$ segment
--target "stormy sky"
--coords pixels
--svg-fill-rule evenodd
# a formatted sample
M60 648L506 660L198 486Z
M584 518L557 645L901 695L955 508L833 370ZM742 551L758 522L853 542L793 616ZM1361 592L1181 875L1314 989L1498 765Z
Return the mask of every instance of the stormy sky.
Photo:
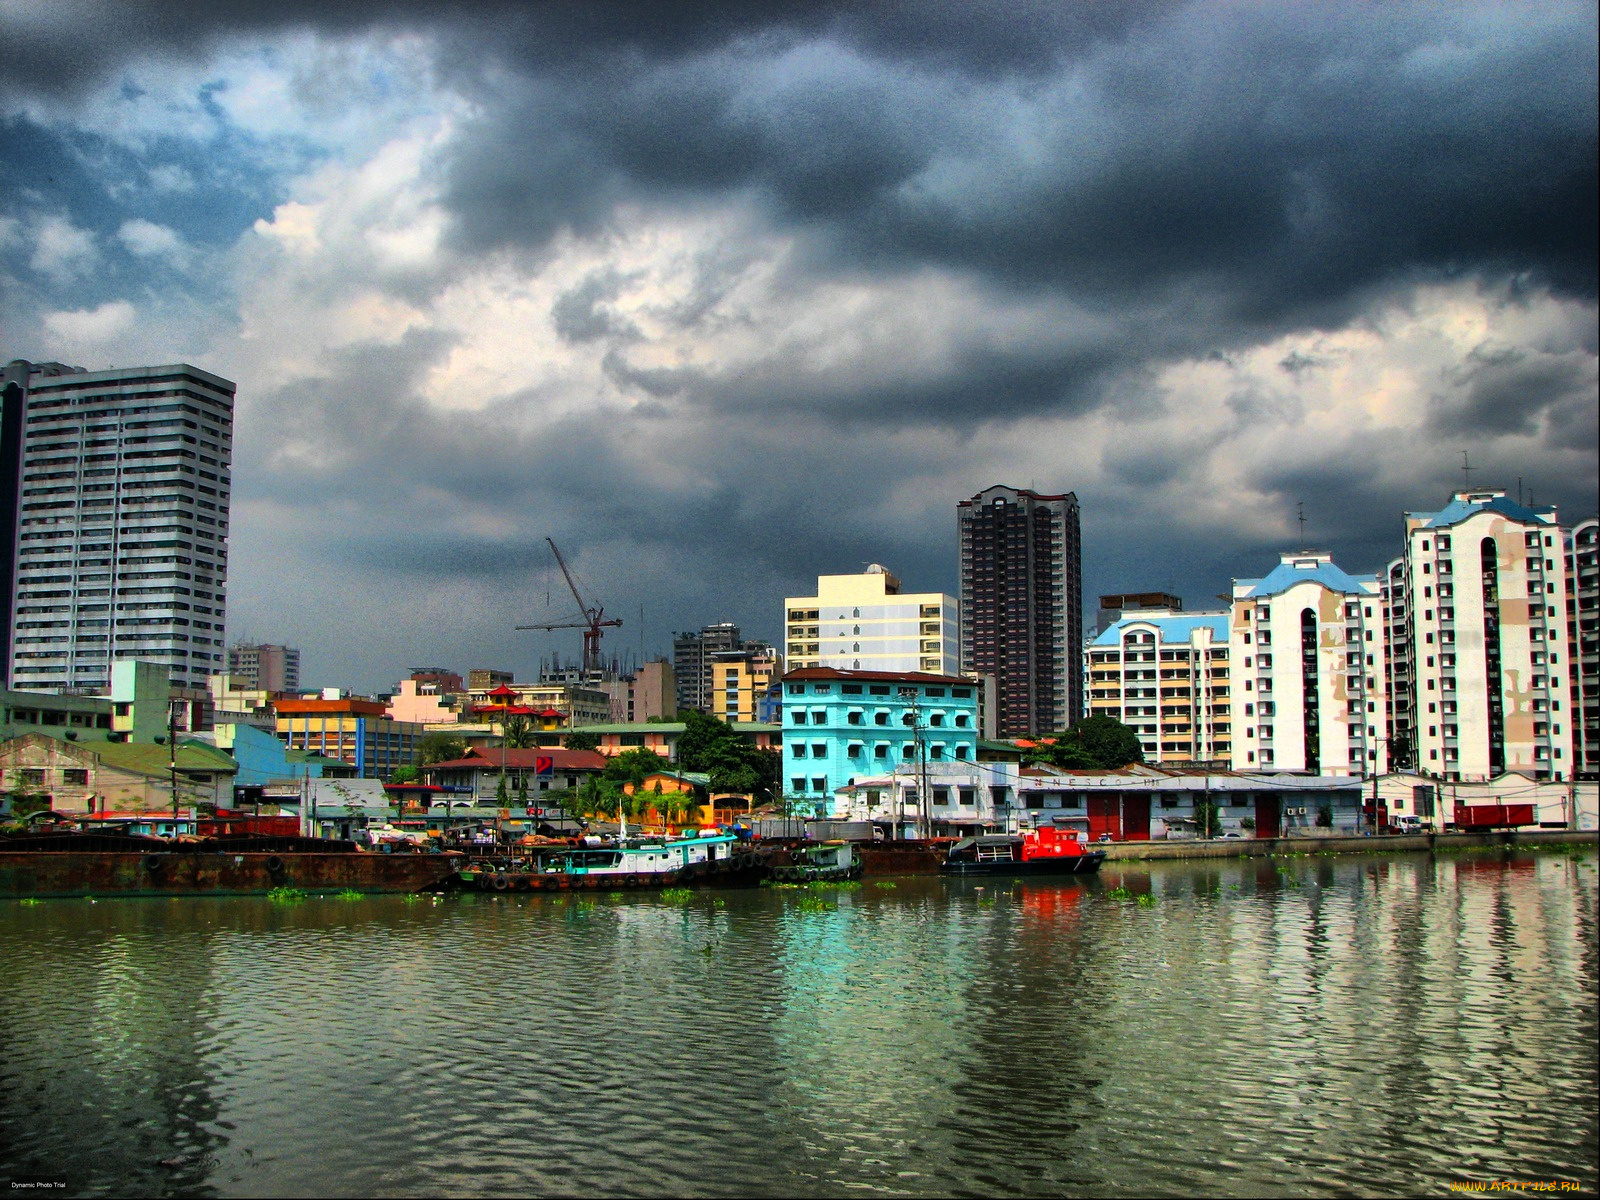
M777 640L784 596L882 561L912 590L956 590L955 503L995 483L1077 494L1083 509L1085 593L1171 589L1202 609L1235 578L1261 575L1304 536L1353 572L1373 571L1399 552L1402 511L1440 508L1467 476L1582 519L1597 511L1597 27L1593 3L1281 4L408 4L1 0L0 355L89 367L189 361L238 382L228 636L300 646L308 684L384 688L416 666L500 666L528 679L542 654L576 655L577 634L514 631L576 614L544 539L555 538L591 597L626 623L605 644L632 659L670 651L671 632L725 619Z

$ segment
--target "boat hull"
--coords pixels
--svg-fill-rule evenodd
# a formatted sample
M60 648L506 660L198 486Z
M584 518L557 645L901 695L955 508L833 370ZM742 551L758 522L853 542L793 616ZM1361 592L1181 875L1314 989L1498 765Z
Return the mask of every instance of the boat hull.
M462 886L478 891L498 893L565 892L609 892L627 890L659 890L671 887L754 887L768 877L769 869L764 862L753 860L736 862L721 860L710 863L694 863L685 868L656 872L620 871L577 872L524 870L503 871L474 867L460 872L459 881Z
M1094 851L1077 856L1019 861L961 862L946 862L940 865L940 874L956 877L980 877L987 876L1018 877L1084 875L1096 873L1106 857L1103 851Z
M260 895L284 886L312 893L351 890L373 893L409 893L440 889L457 872L461 856L449 854L392 854L358 851L310 852L216 852L0 851L0 897L30 897Z

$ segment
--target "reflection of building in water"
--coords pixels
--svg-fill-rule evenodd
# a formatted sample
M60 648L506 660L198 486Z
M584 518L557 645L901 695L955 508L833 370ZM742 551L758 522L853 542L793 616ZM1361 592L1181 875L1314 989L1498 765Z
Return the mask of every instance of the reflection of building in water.
M54 915L56 937L7 937L7 968L0 976L0 1009L12 1015L7 1028L7 1086L0 1086L0 1126L8 1130L5 1163L13 1177L32 1174L68 1180L69 1191L135 1195L204 1194L214 1161L227 1139L218 1129L223 1107L214 1088L223 1069L211 1061L221 992L216 973L215 909L201 902L164 903L126 901ZM77 1154L66 1154L49 1140L50 1131L66 1131Z

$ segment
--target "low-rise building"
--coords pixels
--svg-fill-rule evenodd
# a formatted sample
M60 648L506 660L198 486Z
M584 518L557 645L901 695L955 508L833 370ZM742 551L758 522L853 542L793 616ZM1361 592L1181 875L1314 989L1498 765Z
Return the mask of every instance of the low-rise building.
M977 761L978 709L975 683L959 676L917 672L885 672L810 666L787 672L783 678L785 693L782 783L787 796L826 808L837 791L867 777L877 777L900 770L920 772L925 765L936 771L942 763L973 763Z
M677 762L677 744L687 728L686 722L647 722L643 723L619 723L585 727L581 732L599 737L598 752L608 757L630 750L647 750L671 762ZM737 721L728 723L734 733L758 749L779 750L782 743L782 728L774 722Z
M496 799L503 779L509 797L534 796L553 790L578 789L585 779L603 770L606 764L605 756L592 751L551 748L507 749L500 747L471 748L463 758L436 763L424 769L426 781L452 790L454 795L469 797L472 804L492 804Z
M833 815L842 819L872 821L903 836L913 836L921 816L936 836L1012 830L1042 823L1077 828L1092 840L1161 840L1193 837L1208 807L1211 826L1216 832L1261 837L1308 835L1320 828L1339 834L1361 830L1361 781L1342 776L1306 776L1132 766L1113 771L1075 771L987 759L975 764L946 763L928 773L928 805L922 808L917 774L904 771L862 779L836 793Z
M387 778L396 768L413 764L417 741L427 730L427 725L391 720L383 703L353 699L281 699L275 702L276 734L291 749L311 751L353 764L363 778Z
M105 742L73 742L34 732L0 742L0 791L49 797L49 806L60 812L87 814L106 810L139 811L172 807L175 796L182 811L202 805L228 805L232 796L232 781L238 769L235 760L215 747L196 741L181 741L173 751L167 745Z

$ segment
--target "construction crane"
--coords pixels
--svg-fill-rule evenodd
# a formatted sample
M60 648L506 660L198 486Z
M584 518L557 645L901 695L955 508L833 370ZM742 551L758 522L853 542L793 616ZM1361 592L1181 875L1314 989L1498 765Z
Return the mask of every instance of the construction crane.
M619 618L603 619L603 606L586 604L560 551L552 539L547 536L546 540L549 545L583 617L581 621L524 625L515 626L519 630L551 630L575 628L583 630L582 672L586 679L594 677L601 669L600 645L603 627L621 627L623 623Z

